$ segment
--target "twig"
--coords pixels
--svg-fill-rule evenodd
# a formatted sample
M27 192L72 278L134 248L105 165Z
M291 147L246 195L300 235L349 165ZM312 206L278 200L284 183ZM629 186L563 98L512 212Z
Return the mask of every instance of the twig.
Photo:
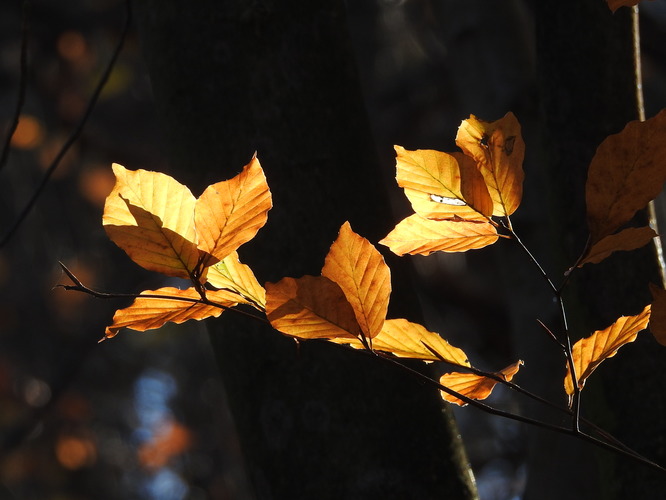
M11 140L17 128L22 108L24 104L27 85L27 80L28 66L27 62L28 44L30 28L29 19L29 0L23 0L21 10L22 10L21 19L21 38L20 61L19 89L13 117L5 139L0 157L0 171L5 166L8 156L10 148Z
M52 175L65 155L80 135L91 114L120 54L129 30L131 19L131 15L130 0L126 0L126 15L125 20L119 41L106 68L99 81L89 101L85 111L74 130L63 145L54 159L46 171L40 183L35 190L33 194L11 227L5 234L0 242L0 248L4 247L12 237L32 209Z

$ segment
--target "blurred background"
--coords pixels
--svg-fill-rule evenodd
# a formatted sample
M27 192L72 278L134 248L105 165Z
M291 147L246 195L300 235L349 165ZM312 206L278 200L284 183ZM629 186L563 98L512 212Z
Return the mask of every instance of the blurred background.
M107 239L101 225L103 203L114 182L110 166L113 161L132 169L168 170L164 144L152 104L151 88L135 29L132 25L119 59L81 135L60 164L30 214L0 252L0 499L251 499L234 430L204 324L194 322L142 334L125 331L109 342L98 343L115 310L128 302L102 300L53 287L68 282L57 262L62 261L86 285L102 291L134 292L166 285L164 279L139 268ZM513 110L521 122L528 152L525 169L530 174L530 124L536 117L533 89L535 70L533 28L530 1L362 0L348 2L349 24L371 123L387 186L395 196L395 221L409 209L394 184L394 144L453 152L457 125L471 114L492 121ZM124 16L123 2L116 0L30 1L26 98L8 158L0 171L0 236L12 226L64 142L76 127L120 37ZM414 259L429 327L468 352L481 368L497 370L517 359L492 253L490 249L468 255L440 255ZM514 422L488 416L475 410L463 409L456 413L483 500L520 499L525 479L523 428ZM20 88L21 1L0 4L0 139L5 140ZM666 18L666 1L656 0L641 7L647 116L652 116L666 101L664 78L665 45L658 40ZM500 386L489 401L497 407L517 411L516 402ZM515 217L529 235L536 222L520 212ZM480 302L489 314L476 314Z

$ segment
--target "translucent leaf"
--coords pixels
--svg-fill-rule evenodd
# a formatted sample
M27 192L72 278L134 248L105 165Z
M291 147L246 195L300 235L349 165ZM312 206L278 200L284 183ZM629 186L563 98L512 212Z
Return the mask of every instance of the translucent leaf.
M405 319L391 319L385 321L381 332L372 339L372 350L391 353L398 357L417 359L428 361L438 361L442 360L464 366L470 366L467 356L461 349L452 346L437 333L431 332L421 325L410 322ZM337 339L336 342L348 344L355 348L365 348L360 340Z
M224 258L241 245L252 239L267 220L267 213L272 206L271 196L266 179L258 160L255 156L239 175L229 180L216 183L207 188L196 202L195 217L199 248L214 257L207 260L205 264L210 265Z
M458 131L456 143L463 151L467 155L474 159L485 180L494 205L493 214L499 216L511 215L518 207L522 198L522 185L524 177L522 166L524 157L525 147L521 134L520 124L512 113L508 113L502 118L494 122L486 122L478 119L473 115L468 119L463 121Z
M432 150L423 150L409 151L399 146L394 146L397 154L397 183L403 188L415 212L425 218L438 219L451 218L455 216L472 220L486 220L485 216L492 213L493 204L483 178L471 160L461 154L457 156ZM456 159L460 158L462 165Z
M426 219L415 214L404 219L383 239L379 243L389 247L397 255L411 254L426 255L436 251L459 252L482 248L496 242L499 238L496 228L488 222L477 222L458 220L446 220L438 221Z
M189 279L197 267L200 255L196 245L196 235L194 223L194 209L196 201L189 189L166 174L142 170L130 171L115 163L113 169L116 179L116 184L106 200L103 217L103 225L110 239L127 253L131 259L146 269L177 277Z
M577 341L572 348L572 355L578 383L578 388L582 390L586 380L599 365L606 359L614 356L620 347L635 340L639 332L646 328L650 319L651 306L647 305L641 313L635 316L622 316L612 325L602 331L596 331L590 336ZM567 373L564 380L565 391L571 397L574 393L573 382L569 368L567 363ZM570 405L573 400L570 398Z
M113 338L121 328L126 327L138 331L143 331L159 328L169 321L179 324L191 319L200 320L210 317L218 317L223 312L223 308L197 302L201 297L194 288L183 290L171 287L167 287L154 290L147 290L142 292L129 307L115 311L113 322L105 331L105 338ZM207 292L207 299L225 307L232 307L237 304L237 297L232 293L223 290ZM173 299L169 298L142 297L146 295L156 295L174 297Z
M487 377L469 373L454 372L445 374L440 378L439 383L471 399L478 400L486 399L491 393L498 381ZM506 381L511 381L524 361L520 360L515 363L494 374L501 377ZM460 399L441 390L440 392L443 398L447 401L464 407L467 403Z
M325 259L322 275L337 283L342 290L347 300L353 309L364 336L368 338L374 338L381 331L387 312L391 288L390 271L383 258L374 246L366 239L353 232L349 222L345 222L341 228L338 237L331 247Z
M666 345L666 290L663 289L651 283L650 284L650 289L653 299L651 306L651 311L649 324L650 330L657 341L662 345Z
M245 300L239 300L239 302L244 302L251 305L261 311L265 311L266 297L266 292L256 279L250 267L240 262L238 258L238 253L235 251L221 261L209 268L207 276L208 283L216 288L230 290L239 294Z
M642 247L651 241L657 235L650 227L632 228L627 228L615 234L610 235L603 238L595 244L591 245L586 254L579 264L580 267L587 263L599 263L617 251L631 251Z
M328 278L321 276L304 276L297 279L287 277L276 283L266 283L266 315L272 326L277 330L288 335L304 339L344 337L357 337L361 332L353 310L339 286Z
M619 133L607 137L598 148L590 164L586 186L587 219L593 244L612 233L631 219L637 211L642 209L661 192L663 184L666 179L666 164L663 160L666 156L666 110L662 110L658 115L643 122L633 120Z

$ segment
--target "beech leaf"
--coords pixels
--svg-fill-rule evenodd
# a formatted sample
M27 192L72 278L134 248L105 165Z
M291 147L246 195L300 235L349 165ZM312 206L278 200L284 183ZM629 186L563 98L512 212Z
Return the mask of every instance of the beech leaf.
M661 192L663 184L666 179L666 164L663 160L666 156L666 110L662 110L658 115L643 122L637 121L629 122L621 132L607 137L598 148L589 167L586 188L587 220L592 243L596 243L629 221L637 211L642 209Z
M398 357L417 359L428 361L439 361L443 360L457 365L470 366L467 356L461 349L452 346L437 333L431 332L421 325L404 319L391 319L385 321L381 332L372 339L372 350L379 351L393 354ZM361 349L365 347L360 340L336 339L336 342L348 344L355 348Z
M484 178L494 205L492 214L499 216L511 215L518 207L522 198L522 186L524 175L522 166L525 152L525 145L521 135L520 123L510 111L502 119L492 122L481 121L472 115L469 119L463 121L459 128L456 139L456 143L463 151L467 155L475 160L480 171Z
M471 373L454 372L444 374L439 381L440 384L453 390L471 399L478 400L483 400L490 396L494 388L499 382L491 378ZM511 381L524 361L520 360L515 363L494 374L502 378L506 381ZM443 391L439 391L444 400L464 407L467 403L460 399Z
M405 189L405 194L410 201L415 212L425 218L436 219L451 218L455 216L471 220L485 220L492 212L493 204L484 181L472 160L462 154L454 155L432 150L423 150L409 151L399 146L394 146L397 154L396 168L397 172L396 178L399 186Z
M583 389L586 380L599 365L606 359L614 356L620 347L635 340L638 333L646 328L650 319L651 306L647 305L640 314L633 316L622 316L606 329L594 332L591 336L581 339L575 343L572 349L572 354L579 390ZM565 392L570 396L569 403L571 407L574 390L571 374L567 363L567 371L564 381Z
M171 287L166 287L155 290L147 290L142 292L129 307L117 310L113 318L113 323L106 328L104 339L114 337L122 327L126 327L138 331L144 331L161 327L167 322L171 322L179 324L191 319L200 320L210 317L219 317L223 311L223 308L197 302L200 298L199 293L193 288L182 290ZM207 298L211 301L226 307L233 307L238 303L235 294L222 290L220 291L207 291ZM170 298L142 297L146 295L156 295L174 297Z
M257 280L249 266L242 264L239 260L237 251L233 251L230 255L209 268L207 276L208 283L216 288L229 290L237 293L244 299L238 301L249 304L261 311L265 311L266 297L266 293L264 289Z
M599 263L617 251L631 251L642 247L651 241L657 235L654 230L648 227L635 228L631 227L614 234L605 237L596 243L590 246L585 255L577 267L581 267L587 263Z
M389 247L397 255L411 254L426 255L436 251L455 252L464 252L469 250L482 248L496 242L499 238L496 228L488 222L478 222L459 220L429 220L414 214L404 219L383 239L379 243Z
M189 279L199 264L200 253L196 244L197 238L194 222L194 208L196 201L189 189L166 174L141 170L131 171L118 164L113 164L113 171L116 177L116 183L112 191L106 199L103 217L103 225L110 239L128 254L132 260L146 269L167 275Z
M338 237L332 245L325 259L322 275L338 284L353 309L364 336L371 339L378 335L386 317L391 289L390 271L382 256L370 242L353 231L348 221L341 226Z
M205 261L206 266L224 258L244 243L252 239L267 220L267 213L272 207L271 194L263 171L258 160L255 156L239 175L229 180L210 185L202 194L196 202L195 218L199 249L213 256Z
M657 341L662 345L666 345L666 290L651 283L649 286L653 299L651 306L651 312L649 326L650 330Z
M266 315L273 328L288 335L304 339L321 338L348 337L354 338L360 335L361 331L353 310L339 286L334 282L323 276L304 276L298 279L287 277L276 283L266 283Z

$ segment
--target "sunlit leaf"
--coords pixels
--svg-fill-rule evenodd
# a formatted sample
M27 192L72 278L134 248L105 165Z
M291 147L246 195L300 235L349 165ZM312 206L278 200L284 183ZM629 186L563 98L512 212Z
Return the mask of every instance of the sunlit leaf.
M525 145L521 135L520 123L512 113L507 113L502 119L492 122L486 122L478 119L473 115L468 119L463 121L458 131L456 142L463 152L475 160L485 180L494 204L493 215L501 216L510 215L518 208L522 198L522 186L524 175L522 166L524 157Z
M646 328L650 319L651 306L647 305L641 313L635 316L622 316L612 325L603 330L594 332L591 336L581 339L574 344L572 351L574 366L577 376L578 388L582 390L586 380L599 365L606 359L614 356L620 347L635 340L639 332ZM567 364L567 373L564 380L565 392L571 397L574 392L573 383L570 371Z
M649 325L650 330L657 341L661 344L666 346L666 290L651 283L649 284L653 299L651 306L651 311Z
M482 400L489 397L498 381L487 377L469 373L454 372L445 374L440 378L439 383L471 399L478 400ZM506 381L511 381L524 361L520 360L515 363L494 374L502 378ZM447 401L464 407L467 403L460 399L443 391L440 391L441 396Z
M470 366L466 354L460 349L451 345L436 333L428 331L423 325L410 322L405 319L391 319L385 321L380 333L372 339L372 350L391 353L398 357L418 359L429 361L438 361L442 360L464 366ZM344 343L360 349L365 347L359 339L336 339L340 343Z
M474 249L478 249L495 243L499 238L496 228L488 222L454 221L438 221L426 219L415 214L404 219L383 239L379 243L389 247L397 255L411 254L428 255L434 251L457 252L462 252Z
M587 263L599 263L617 251L630 251L640 248L650 242L657 235L652 228L648 227L635 228L627 228L617 233L605 237L596 243L590 246L584 257L579 264L580 267Z
M149 270L188 279L197 267L200 253L196 245L196 235L194 223L194 209L196 201L189 189L166 174L142 170L130 171L115 163L113 169L116 179L116 184L106 200L103 217L103 225L110 239L126 252L136 263Z
M194 288L183 290L171 287L166 287L155 290L147 290L142 292L129 307L115 311L113 323L105 329L105 338L113 338L121 328L126 327L138 331L144 331L161 327L167 322L171 322L179 324L191 319L200 320L210 317L218 317L223 312L223 308L197 302L201 297ZM235 294L224 290L207 292L207 299L224 307L232 307L237 304L237 298Z
M238 301L248 303L261 311L265 310L266 298L266 294L264 289L258 282L249 266L241 263L238 258L238 253L235 251L221 261L209 268L207 276L207 282L216 288L230 290L235 292L245 299Z
M239 175L229 180L216 183L207 188L196 202L195 217L199 248L214 257L207 260L205 264L209 265L224 258L241 245L252 239L267 220L267 213L272 206L271 196L265 176L258 160L255 156Z
M662 110L658 115L643 122L631 121L620 133L612 135L605 139L598 148L590 164L586 186L587 219L593 244L612 233L631 219L637 211L642 209L661 192L663 184L666 179L666 164L663 159L666 158L666 110Z
M349 223L345 222L341 228L338 237L331 247L325 259L322 275L338 284L354 311L359 325L366 338L373 338L381 331L387 312L391 288L390 271L382 256L369 241L353 232Z
M277 330L288 335L305 339L317 338L354 337L359 336L361 331L353 310L339 286L329 279L323 276L304 276L298 279L287 277L276 283L266 283L266 315L272 326Z
M394 146L397 154L396 168L398 185L405 189L405 194L410 201L415 212L425 218L438 219L451 218L455 216L471 220L486 220L486 216L492 213L493 204L482 176L476 168L473 161L461 153L456 156L432 150L422 150L410 151L398 146Z

